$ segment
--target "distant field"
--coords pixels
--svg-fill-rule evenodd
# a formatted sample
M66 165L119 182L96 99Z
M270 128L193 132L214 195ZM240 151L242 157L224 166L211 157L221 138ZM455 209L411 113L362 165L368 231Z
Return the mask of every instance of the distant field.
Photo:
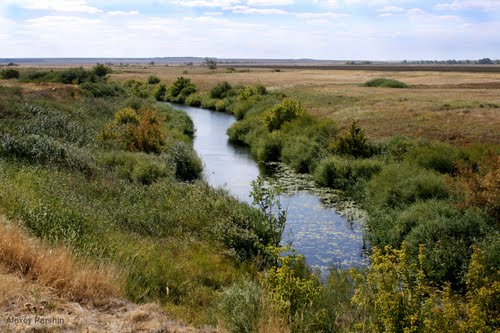
M227 73L225 66L213 71L202 67L172 66L137 66L133 67L117 67L111 78L119 80L144 79L153 73L168 83L180 76L190 77L200 90L207 90L221 81L245 85L260 82L272 90L277 90L301 100L311 114L336 120L342 127L346 127L353 119L357 120L371 138L377 140L396 134L435 139L461 145L479 142L485 143L500 144L500 73L468 72L370 70L290 69L282 69L278 72L267 68L254 68L244 69L236 68L237 72ZM376 77L384 77L399 80L411 86L407 89L375 88L361 86L365 82Z
M287 95L301 100L308 112L319 117L332 118L344 129L353 120L357 120L372 140L380 140L396 134L434 139L459 145L467 145L477 143L500 144L500 72L421 71L430 68L426 65L405 67L406 71L398 71L396 66L383 65L384 70L368 70L359 66L341 66L345 69L286 68L274 66L270 68L234 68L234 72L228 72L227 67L220 65L215 71L201 66L184 66L146 65L115 66L111 79L122 81L130 79L146 80L149 75L156 75L167 84L182 76L191 78L201 91L207 91L221 81L227 81L232 84L250 85L260 82L273 91L280 91ZM408 89L375 88L361 86L365 81L381 77L399 80L409 85ZM29 84L33 90L46 89L35 84ZM499 65L482 66L489 69L500 69ZM75 67L75 63L53 67ZM0 80L0 84L6 85L12 83ZM408 70L418 66L420 70ZM22 65L21 70L30 65ZM438 66L444 68L458 66Z

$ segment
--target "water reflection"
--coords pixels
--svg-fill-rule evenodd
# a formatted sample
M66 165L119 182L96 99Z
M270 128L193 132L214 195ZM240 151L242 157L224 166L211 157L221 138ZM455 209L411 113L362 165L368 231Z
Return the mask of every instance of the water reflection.
M342 198L340 192L322 188L316 188L310 175L298 175L282 164L260 165L253 160L247 149L230 144L227 139L226 131L235 120L234 116L223 113L209 111L198 108L175 105L175 108L183 109L191 116L196 128L196 135L193 146L203 159L205 169L204 174L207 181L214 187L223 186L241 200L251 204L250 192L252 180L256 179L259 174L275 178L285 192L281 195L282 206L287 209L287 224L283 242L292 244L298 252L303 254L310 265L325 272L331 264L346 268L363 265L367 263L364 251L365 246L361 227L362 213L353 203Z

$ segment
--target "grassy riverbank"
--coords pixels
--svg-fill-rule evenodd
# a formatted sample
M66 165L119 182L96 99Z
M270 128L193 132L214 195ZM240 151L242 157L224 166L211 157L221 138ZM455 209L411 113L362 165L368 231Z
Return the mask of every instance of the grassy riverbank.
M357 123L345 129L333 120L312 116L306 104L280 91L269 92L263 85L237 86L221 83L210 90L201 90L187 78L163 83L153 77L145 81L114 82L77 70L83 81L78 85L22 83L0 88L0 127L3 133L0 151L0 205L2 214L26 227L30 233L51 244L65 244L79 260L112 266L124 277L116 280L116 291L136 302L158 301L170 316L198 325L219 325L232 332L267 332L404 331L492 331L498 328L499 267L498 208L498 150L489 146L458 147L432 141L396 137L372 142ZM240 120L228 131L231 141L249 146L253 154L262 161L284 161L297 171L313 173L318 184L343 189L364 205L368 212L368 236L372 244L386 250L373 250L371 267L365 271L333 271L326 286L307 269L303 258L291 249L276 249L280 221L268 209L276 206L273 189L256 186L254 193L264 208L261 212L235 200L222 190L215 190L199 179L202 166L191 145L194 129L186 113L156 104L152 97L233 113ZM52 81L61 82L64 74L46 74ZM20 81L28 81L33 72L21 73Z

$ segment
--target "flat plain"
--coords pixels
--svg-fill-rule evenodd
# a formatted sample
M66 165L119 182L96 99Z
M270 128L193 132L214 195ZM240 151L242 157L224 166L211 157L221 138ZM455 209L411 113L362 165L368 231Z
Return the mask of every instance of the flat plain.
M213 70L203 67L175 66L130 66L128 67L115 67L112 79L119 80L138 79L143 80L152 75L158 76L163 82L170 83L180 76L189 77L201 91L207 91L221 81L226 81L233 85L239 84L244 85L261 83L273 91L281 91L286 95L300 100L308 112L314 115L333 119L344 129L355 119L365 130L369 138L377 141L396 134L414 137L421 137L461 145L467 145L477 143L500 144L500 72L469 72L369 70L301 69L241 68L229 71L224 66ZM380 77L395 79L408 84L409 88L401 89L364 87L363 83L371 79Z

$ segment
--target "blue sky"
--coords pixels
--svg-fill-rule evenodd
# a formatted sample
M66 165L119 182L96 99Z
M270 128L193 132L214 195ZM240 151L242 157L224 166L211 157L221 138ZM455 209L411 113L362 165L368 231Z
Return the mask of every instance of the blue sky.
M0 0L0 58L15 57L141 57L192 56L228 58L291 58L391 60L414 59L457 59L500 58L500 0L311 0L145 0L141 1L95 0Z

